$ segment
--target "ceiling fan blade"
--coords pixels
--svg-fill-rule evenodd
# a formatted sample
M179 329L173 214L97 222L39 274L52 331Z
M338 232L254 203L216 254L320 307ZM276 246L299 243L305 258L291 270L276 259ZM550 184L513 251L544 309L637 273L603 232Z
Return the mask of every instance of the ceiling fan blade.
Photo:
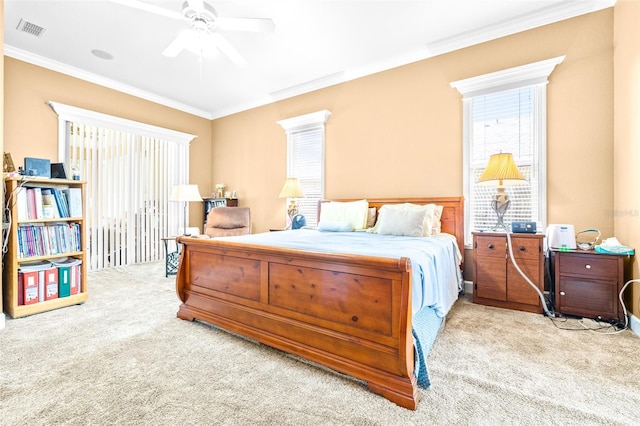
M211 37L214 42L219 50L229 58L232 62L238 66L242 67L246 67L248 64L247 60L221 35L215 32L211 34Z
M226 30L242 31L261 32L273 32L275 27L273 21L268 18L242 18L216 17L216 23L219 28Z
M203 0L187 0L188 6L197 11L200 11L204 9L205 8Z
M142 1L136 0L110 0L111 2L145 11L149 12L170 18L175 19L183 20L184 18L181 12L177 12L167 9L150 4Z
M187 30L180 33L165 49L162 53L163 56L172 57L176 57L184 48L188 46L188 43L191 37L188 32L192 30Z

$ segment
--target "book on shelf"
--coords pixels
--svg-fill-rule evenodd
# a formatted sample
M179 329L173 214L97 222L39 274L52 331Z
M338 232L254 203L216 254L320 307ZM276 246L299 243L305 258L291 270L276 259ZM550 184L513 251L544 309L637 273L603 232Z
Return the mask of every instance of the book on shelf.
M50 188L43 188L41 192L42 193L43 213L43 218L58 218L60 217L56 201L52 191Z
M51 224L37 223L35 224L22 224L17 228L18 250L18 258L26 258L36 256L48 256L81 251L81 232L79 223L55 223Z
M25 220L29 219L28 204L28 199L27 188L23 187L24 186L19 186L15 192L15 198L16 198L15 202L17 206L18 216L18 220Z
M16 201L18 209L18 220L47 219L58 218L81 217L83 212L82 205L82 192L81 188L74 187L61 189L54 187L27 187L21 186L16 189Z
M71 187L63 190L64 195L66 196L69 212L70 217L82 217L83 213L82 204L82 193L81 188Z

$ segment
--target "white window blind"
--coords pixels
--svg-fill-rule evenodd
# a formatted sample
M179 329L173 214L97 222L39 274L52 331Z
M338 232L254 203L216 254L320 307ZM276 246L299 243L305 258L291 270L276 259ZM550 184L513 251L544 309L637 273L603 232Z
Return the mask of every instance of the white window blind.
M60 129L60 161L66 162L68 171L74 166L79 168L81 179L87 182L84 200L86 209L85 220L89 266L92 270L162 259L165 254L161 238L176 234L184 219L182 206L168 200L173 184L188 183L189 143L193 136L57 104L49 103L59 115Z
M300 213L304 215L308 226L316 226L318 221L317 212L319 202L324 196L324 162L325 122L331 112L324 110L318 112L283 120L277 122L285 129L287 136L287 177L297 177L304 192L304 197L297 200Z
M504 189L512 202L504 218L506 223L514 221L539 221L538 201L537 144L536 135L535 98L536 92L532 86L518 89L475 97L471 99L472 126L470 140L470 173L472 177L470 184L470 201L473 207L470 219L470 229L483 230L491 229L496 223L496 215L490 204L497 190L494 186L477 184L478 179L483 172L491 155L501 152L512 153L516 164L527 182L521 185L509 186Z
M304 197L298 200L299 213L304 214L308 226L317 226L317 214L318 202L323 198L323 174L322 165L324 132L324 128L312 128L314 129L304 130L293 132L289 135L289 160L290 166L288 170L288 175L292 177L297 177L304 192Z

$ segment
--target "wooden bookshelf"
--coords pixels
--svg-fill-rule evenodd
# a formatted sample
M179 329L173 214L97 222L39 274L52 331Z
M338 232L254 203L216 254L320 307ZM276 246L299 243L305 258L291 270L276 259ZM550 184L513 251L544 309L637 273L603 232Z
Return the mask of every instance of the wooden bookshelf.
M24 176L6 177L5 202L9 210L11 221L10 225L7 251L4 258L3 279L3 307L6 314L13 318L18 318L68 306L84 303L88 299L87 280L87 259L85 242L86 238L84 201L85 193L85 182L75 180L35 178ZM21 266L36 261L53 261L67 257L82 261L77 294L40 301L30 304L19 304L20 296L18 278ZM18 203L17 191L23 191L30 188L54 188L61 190L72 188L79 188L81 196L81 215L73 217L52 217L24 218L24 203ZM74 248L65 251L41 250L38 254L32 253L26 256L24 247L19 240L18 233L18 227L40 226L45 227L58 224L77 224L79 230L74 236Z

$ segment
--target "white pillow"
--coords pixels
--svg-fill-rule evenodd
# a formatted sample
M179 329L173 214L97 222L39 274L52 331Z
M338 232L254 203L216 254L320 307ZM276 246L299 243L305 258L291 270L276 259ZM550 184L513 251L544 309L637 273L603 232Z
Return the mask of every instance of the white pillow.
M441 220L443 208L443 206L439 205L437 205L433 220L433 235L442 233L441 232Z
M429 204L425 205L428 207L424 220L424 236L435 235L441 233L441 223L440 219L442 214L443 206L438 205L434 204Z
M323 203L321 207L320 220L330 222L350 222L355 230L365 229L367 224L368 210L368 200L364 199L362 200L347 202L335 202L335 201Z
M384 210L417 210L423 213L423 236L427 236L434 235L436 233L436 228L439 227L439 220L440 216L438 213L438 209L441 213L441 207L440 209L434 204L421 205L409 203L402 203L400 204L386 204L381 207L378 216L378 220L373 228L370 228L366 231L373 233L379 233L379 228L380 218Z
M426 208L397 208L393 209L381 209L379 219L378 233L382 235L393 235L417 237L423 236L423 227Z

